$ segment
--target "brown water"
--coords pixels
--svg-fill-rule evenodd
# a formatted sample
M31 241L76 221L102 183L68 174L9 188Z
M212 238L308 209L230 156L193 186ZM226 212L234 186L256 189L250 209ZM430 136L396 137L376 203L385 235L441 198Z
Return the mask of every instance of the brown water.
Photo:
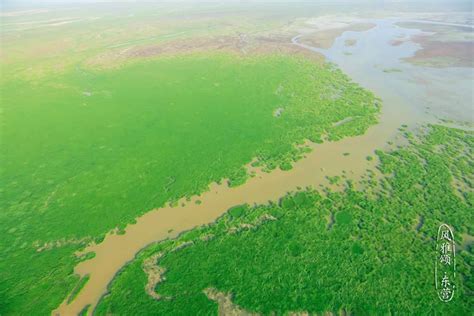
M291 171L276 170L270 173L258 172L256 176L243 185L235 188L230 188L226 185L212 184L209 191L200 196L201 204L195 204L196 197L190 202L180 201L179 205L186 203L184 207L165 207L151 211L138 218L135 224L126 226L124 235L108 234L102 243L88 247L85 252L93 251L97 254L93 259L82 262L76 266L75 271L80 276L90 275L89 280L73 302L68 305L64 302L54 313L65 315L77 315L86 305L91 304L90 312L92 311L116 273L142 249L153 242L175 237L180 233L200 225L211 223L233 206L244 203L253 204L261 204L276 200L290 191L296 190L298 186L302 187L311 186L315 187L321 184L327 184L326 175L340 175L343 170L351 171L350 177L357 178L364 174L365 170L375 163L366 161L366 156L372 154L375 149L384 148L387 141L394 138L398 127L412 117L408 111L397 106L397 99L385 103L380 124L370 128L365 135L345 139L337 142L329 142L322 144L312 144L313 151L304 159L296 163ZM347 152L351 154L347 156L342 155Z
M388 141L396 140L401 137L397 131L401 124L408 124L411 128L420 123L426 122L432 118L424 109L425 103L413 104L412 100L420 91L411 87L401 94L399 89L404 89L403 82L412 83L409 79L400 78L400 73L395 78L397 85L391 85L392 74L383 73L381 66L376 64L377 71L340 65L344 71L367 88L373 91L384 100L379 124L372 127L363 135L344 139L340 141L320 144L311 144L313 151L295 164L293 169L289 171L276 170L270 173L257 172L257 176L249 180L243 185L232 189L224 185L211 184L209 191L200 196L201 204L194 203L198 197L194 197L192 202L180 201L179 207L165 207L153 210L136 219L136 223L127 226L124 235L108 234L102 243L89 246L84 252L94 251L96 255L93 259L82 262L76 266L75 271L80 276L90 275L90 279L74 300L68 305L65 300L52 314L75 315L90 303L89 314L93 310L117 272L142 249L152 243L175 237L182 232L200 225L211 223L233 206L245 203L251 204L261 204L277 200L288 192L295 190L299 187L327 185L326 176L341 175L343 170L349 171L350 178L358 179L364 174L367 168L373 167L376 161L367 162L366 157L373 154L374 150L386 148ZM406 49L416 50L417 48L410 44ZM426 103L434 101L427 98ZM392 68L394 60L390 60ZM348 156L343 154L349 152Z

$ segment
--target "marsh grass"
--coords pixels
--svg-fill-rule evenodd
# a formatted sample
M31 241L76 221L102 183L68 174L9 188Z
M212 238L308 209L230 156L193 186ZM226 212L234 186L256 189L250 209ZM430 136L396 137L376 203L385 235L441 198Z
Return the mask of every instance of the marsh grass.
M439 126L430 126L429 131L420 138L414 136L407 147L388 152L378 151L385 190L381 191L375 183L362 192L354 190L349 182L344 192L328 192L326 197L313 190L300 191L286 196L277 203L252 207L243 205L233 208L213 225L201 227L184 234L176 241L165 241L150 247L138 255L137 259L122 270L110 286L110 292L100 303L96 311L98 315L135 313L143 315L216 314L217 306L202 293L206 288L214 288L221 292L232 294L234 304L245 310L269 315L303 311L311 313L340 312L369 315L382 314L445 314L468 315L472 308L472 263L474 259L472 247L458 251L456 258L457 273L455 299L447 305L438 299L433 280L433 263L437 258L434 250L434 242L440 223L447 223L454 228L456 241L461 244L463 234L474 234L472 152L474 137L472 133ZM155 289L160 295L169 296L171 300L154 300L144 292L146 277L141 267L141 261L157 252L167 253L156 263L166 269L165 278ZM458 197L451 184L452 179L461 179L469 188ZM178 251L171 251L178 243L193 241L193 245ZM413 222L421 216L425 219L422 226L414 227ZM270 221L258 221L263 215L277 219ZM326 219L333 215L334 224L328 227ZM441 144L445 151L437 150Z
M294 161L301 159L308 148L300 146L306 138L319 143L323 134L332 140L362 133L377 120L378 100L370 93L352 82L335 67L310 61L302 57L276 54L238 57L231 54L204 53L149 59L130 63L116 69L89 71L77 67L58 75L43 76L41 81L22 80L14 78L2 81L1 90L3 114L1 163L2 173L2 190L0 222L0 313L28 314L33 310L39 314L48 314L71 292L78 280L73 274L73 267L80 259L73 254L86 245L86 240L101 241L106 233L114 229L120 232L138 216L150 210L205 191L210 183L229 179L229 186L243 185L249 175L243 167L255 159L255 165L267 171L277 168L288 170ZM85 241L78 243L64 243L60 247L39 251L34 245L72 239ZM283 105L285 114L277 118L272 113ZM348 117L358 118L339 126L332 125Z

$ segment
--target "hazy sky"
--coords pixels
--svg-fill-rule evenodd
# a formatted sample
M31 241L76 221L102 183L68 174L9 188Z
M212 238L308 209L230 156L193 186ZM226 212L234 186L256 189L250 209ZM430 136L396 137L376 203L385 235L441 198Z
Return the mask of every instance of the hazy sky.
M0 11L31 8L54 5L75 5L82 4L105 3L103 2L112 3L167 3L177 5L180 3L210 3L248 4L257 3L293 3L296 5L297 3L320 4L365 4L379 6L395 4L408 4L425 3L431 6L444 4L452 6L461 5L466 9L472 8L474 0L0 0Z

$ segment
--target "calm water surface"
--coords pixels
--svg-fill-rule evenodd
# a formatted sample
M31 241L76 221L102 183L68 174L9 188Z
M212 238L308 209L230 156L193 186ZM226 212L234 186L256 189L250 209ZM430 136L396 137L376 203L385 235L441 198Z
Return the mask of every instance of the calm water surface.
M394 18L367 20L377 26L364 32L347 31L335 40L334 45L328 50L313 47L299 43L300 36L293 37L293 43L324 55L330 61L336 64L353 79L367 88L373 91L384 99L390 99L394 93L404 101L396 106L408 106L413 115L417 115L420 122L444 119L474 122L473 93L474 73L473 68L437 68L412 65L402 59L413 56L417 50L421 49L420 45L409 40L412 36L432 34L413 29L403 28L395 24L404 20ZM452 25L449 23L411 20L410 22ZM397 46L392 45L392 40L406 40L401 44ZM346 46L346 40L354 40L357 42L352 46Z

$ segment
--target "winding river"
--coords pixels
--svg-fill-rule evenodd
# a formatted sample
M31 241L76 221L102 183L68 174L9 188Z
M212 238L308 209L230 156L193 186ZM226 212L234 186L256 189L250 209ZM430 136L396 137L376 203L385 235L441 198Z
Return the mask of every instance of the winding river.
M390 45L391 40L409 37L422 31L398 27L395 19L369 20L377 26L365 32L346 32L336 39L334 44L328 51L299 43L301 35L294 37L292 41L296 45L325 55L329 61L334 62L353 79L382 98L383 106L379 124L373 126L363 135L321 144L311 144L313 150L303 159L297 162L291 171L276 170L270 173L257 172L257 176L248 180L244 185L232 189L225 185L211 184L210 190L199 197L201 204L195 204L196 197L189 202L181 201L185 206L160 208L151 211L138 218L135 223L127 226L123 235L108 234L102 243L89 246L84 252L94 251L97 255L92 259L78 263L74 272L81 276L89 275L90 279L70 304L63 302L52 314L77 315L85 306L90 305L89 314L93 310L118 271L142 249L152 243L175 237L182 232L200 225L211 223L233 206L245 203L252 205L266 203L270 200L276 200L287 193L301 187L327 184L326 176L340 175L345 169L351 177L357 179L365 173L366 169L374 166L376 161L366 161L366 156L373 154L374 150L387 148L387 142L399 139L398 129L403 123L415 128L419 124L435 121L438 117L460 118L471 105L469 97L460 93L464 85L472 81L472 69L435 69L413 66L401 60L412 55L421 47L409 41L397 46ZM347 46L346 39L356 40L355 45ZM445 113L447 102L454 105ZM398 69L394 73L386 69Z

